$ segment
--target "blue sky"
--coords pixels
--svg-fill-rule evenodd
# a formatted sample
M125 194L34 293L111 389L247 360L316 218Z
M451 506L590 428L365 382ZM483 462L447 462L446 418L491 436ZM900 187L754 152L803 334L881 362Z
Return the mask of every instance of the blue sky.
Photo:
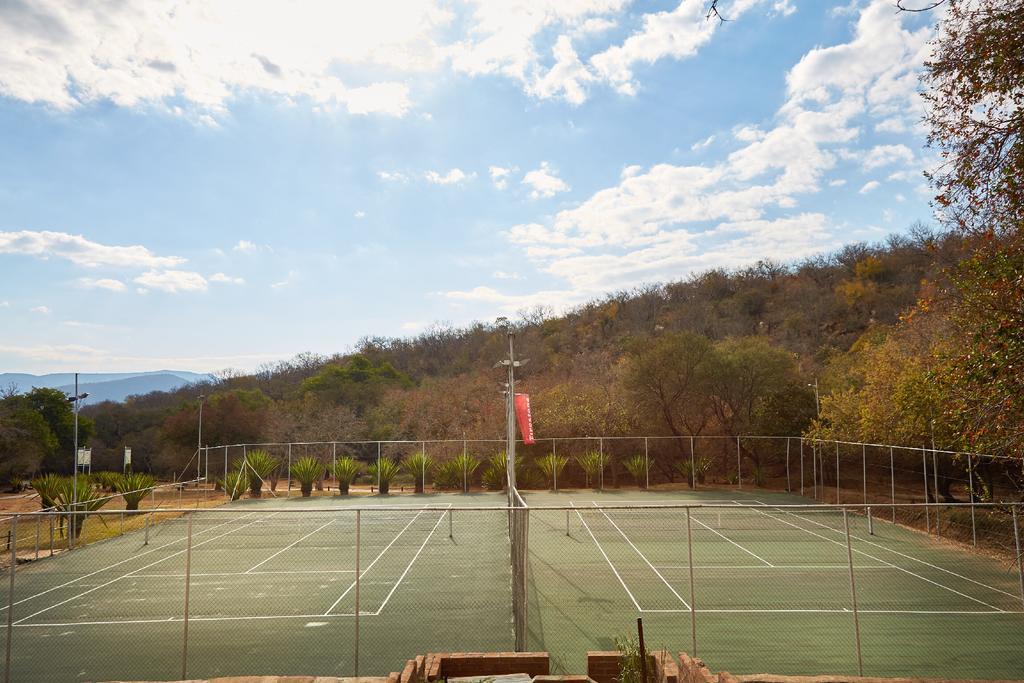
M62 0L0 4L0 372L247 369L303 351L341 352L365 335L412 335L432 324L489 320L540 305L558 311L606 293L769 258L786 262L856 241L875 241L931 216L921 171L935 161L924 145L917 79L937 15L896 13L891 0L724 0L718 3L728 22L706 21L706 0L636 4L622 0L337 3L215 2L123 3L114 8Z

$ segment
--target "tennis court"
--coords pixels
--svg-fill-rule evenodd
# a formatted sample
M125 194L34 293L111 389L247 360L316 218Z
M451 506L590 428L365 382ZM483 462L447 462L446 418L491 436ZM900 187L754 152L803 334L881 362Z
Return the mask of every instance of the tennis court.
M186 516L16 568L11 620L11 680L173 679L185 672L191 677L244 674L373 675L400 668L405 659L424 652L512 650L516 643L509 522L504 493L248 500ZM850 508L848 547L841 508L787 507L806 499L761 491L528 493L525 608L526 648L549 650L556 671L579 672L586 649L608 649L643 616L649 645L692 652L733 673L858 673L857 634L865 674L978 678L1024 677L1024 613L1018 569L1011 559L973 553L892 524Z

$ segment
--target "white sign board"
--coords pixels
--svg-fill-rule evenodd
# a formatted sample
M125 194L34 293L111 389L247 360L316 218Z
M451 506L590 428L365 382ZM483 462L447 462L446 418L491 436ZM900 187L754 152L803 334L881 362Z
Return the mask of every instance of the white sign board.
M82 467L86 467L91 466L91 448L79 448L78 453L78 458L77 462L78 466Z
M131 447L124 447L124 467L126 468L131 465L132 451Z

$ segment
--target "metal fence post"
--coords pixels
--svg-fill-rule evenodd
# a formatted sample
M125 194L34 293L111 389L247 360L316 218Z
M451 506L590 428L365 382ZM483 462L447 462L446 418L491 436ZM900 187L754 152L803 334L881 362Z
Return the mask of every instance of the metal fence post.
M933 483L934 495L936 504L940 503L939 502L938 478L937 469L937 455L934 446L932 451L933 459ZM936 506L935 518L936 516L936 535L941 537L940 521L941 517L941 509Z
M742 489L741 459L741 454L740 439L738 436L736 440L737 452L737 480L738 488Z
M292 450L292 444L289 442L287 450L287 486L286 497L290 497L291 485L291 474L290 470L291 466Z
M692 545L692 534L691 511L687 506L686 511L688 556L690 611L692 651L692 656L697 657L697 638L695 608L695 588Z
M817 463L818 460L817 455L817 443L816 441L812 443L812 466L813 488L813 496L814 500L818 500L818 486Z
M558 470L557 461L556 440L552 438L552 464L551 462L552 468L553 488L554 492L558 492L557 482L557 478Z
M1016 555L1016 560L1022 604L1024 604L1024 566L1022 566L1022 556L1017 505L1011 505L1013 521ZM12 587L13 585L13 572L12 574Z
M335 482L337 485L336 464L336 442L332 442L332 465L331 474L335 477ZM340 492L340 485L339 490Z
M599 489L603 492L604 471L603 448L603 438L599 438L599 452L600 464L599 485Z
M926 532L931 534L930 517L930 511L927 504L929 501L928 482L927 471L927 462L925 449L922 448L921 451L923 470L924 496L926 519Z
M786 437L786 464L787 492L791 492L790 469L790 450L791 442L790 437Z
M355 550L355 619L354 642L354 676L358 678L359 674L360 623L360 573L361 521L361 510L356 509Z
M843 507L843 513L844 525L848 555L849 578L855 629L855 635L858 669L858 675L863 677L863 667L857 598L851 541L849 527L848 510Z
M38 516L36 516L35 551L35 559L38 560L39 558L40 541L41 531L41 518Z
M894 525L896 522L896 505L895 486L894 463L894 450L891 445L889 449L890 461L891 496L892 508L892 521Z
M971 513L972 540L972 545L976 547L977 545L976 525L975 516L975 498L973 488L973 464L971 454L968 454L969 495L971 503L970 511Z
M15 577L17 560L16 547L17 529L18 515L13 515L11 523L12 535L15 539L10 548L11 552L9 578L9 596L7 610L7 622L5 668L5 683L10 683L11 679L11 662L13 631L13 613L15 589Z
M226 496L230 497L230 493L227 486L228 468L228 446L224 445L224 477L222 481L222 487Z
M644 436L644 443L645 451L644 455L645 461L645 490L649 488L649 447L648 438Z
M803 496L805 491L804 486L804 438L800 437L799 449L800 453L800 495Z
M54 516L52 515L48 515L49 525L49 555L51 558L54 554Z
M377 441L377 492L380 493L380 486L381 478L380 473L381 451L381 442Z
M192 547L192 514L188 512L186 557L184 602L183 625L183 641L181 679L187 679L188 636L189 616L190 580L191 559Z
M691 434L689 438L690 443L691 481L691 488L696 489L697 481L695 469L695 451L694 438Z
M840 446L838 441L835 442L836 460L836 504L839 504L840 500Z
M863 501L866 505L868 501L867 486L866 449L866 445L862 443L862 469L863 491Z

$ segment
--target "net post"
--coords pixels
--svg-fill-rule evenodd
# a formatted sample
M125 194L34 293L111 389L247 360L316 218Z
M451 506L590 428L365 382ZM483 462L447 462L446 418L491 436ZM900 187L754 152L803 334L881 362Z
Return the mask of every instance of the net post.
M738 435L736 439L737 457L737 480L738 488L742 490L742 482L741 459L741 453L740 438Z
M1024 566L1022 566L1022 555L1019 522L1018 505L1011 504L1016 554L1016 560L1021 600L1024 606Z
M11 679L11 662L13 631L13 613L15 589L15 578L17 559L16 548L17 544L16 541L10 545L11 554L10 559L9 582L9 591L7 609L7 621L5 667L5 675L4 679L5 683L10 683ZM11 523L12 534L16 540L17 534L17 528L18 516L16 513L12 518Z
M125 516L124 511L121 511L119 515L119 535L124 535L124 518Z
M569 509L566 509L566 537L570 536L570 513Z
M149 518L150 520L148 513L144 517L144 528L145 526L144 535L144 546L148 546L149 540Z
M193 516L188 512L185 576L183 623L183 635L182 658L181 676L182 680L187 680L188 638L189 616L190 582L191 558L192 550L192 530Z
M863 677L863 667L857 598L850 531L849 526L848 510L843 507L843 514L844 526L848 556L849 579L851 594L852 608L854 619L856 648L858 667L858 675Z
M449 538L452 539L453 537L453 525L452 510L449 506L448 512L449 530Z
M892 516L892 523L896 524L896 505L895 486L894 463L894 449L891 445L889 449L890 461L890 474L891 494L892 510L891 508Z
M791 442L790 437L786 436L786 463L787 493L791 493L790 466L790 450Z
M935 502L938 506L939 500L938 480L937 467L937 455L934 446L932 451L933 469L933 486ZM935 515L936 519L936 536L941 537L940 521L941 517L941 509L936 507Z
M697 638L695 604L695 589L693 559L691 511L687 506L686 511L687 533L688 567L689 573L689 586L691 633L692 655L697 657Z
M360 576L361 572L360 559L361 537L361 510L357 508L355 512L356 517L355 522L355 609L354 636L354 676L358 678L359 674L360 625L360 614L361 610L360 599Z
M872 509L869 505L866 509L867 516L868 530L869 535L874 535L873 528L873 524Z
M975 514L975 498L973 488L973 463L971 454L968 454L969 495L971 503L970 511L971 515L972 540L972 544L975 548L977 545L977 540Z
M929 500L927 469L927 462L925 449L921 448L922 463L923 469L924 498L926 519L926 532L930 534L931 532L930 517L930 512L928 504Z

